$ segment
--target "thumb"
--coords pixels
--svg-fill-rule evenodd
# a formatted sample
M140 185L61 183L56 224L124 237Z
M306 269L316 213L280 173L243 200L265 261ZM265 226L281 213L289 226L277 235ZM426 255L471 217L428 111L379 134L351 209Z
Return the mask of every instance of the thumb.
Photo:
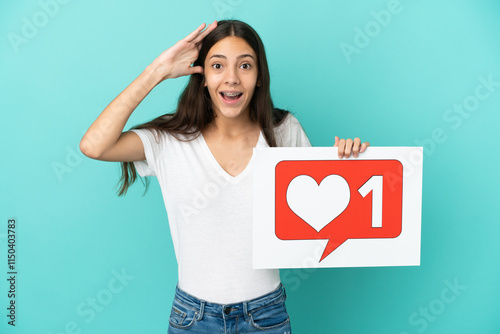
M335 136L335 142L333 147L338 147L339 141L339 137L337 136Z
M203 74L204 72L203 67L201 66L193 66L191 67L190 68L190 74L194 74L196 73Z

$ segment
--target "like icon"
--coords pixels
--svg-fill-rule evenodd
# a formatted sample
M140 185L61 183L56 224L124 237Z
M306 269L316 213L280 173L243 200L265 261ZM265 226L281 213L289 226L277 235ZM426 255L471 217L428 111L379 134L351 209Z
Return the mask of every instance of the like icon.
M386 238L395 238L401 233L403 168L402 164L396 160L332 160L330 161L283 161L277 164L275 180L276 236L282 240L329 239L329 241L321 257L320 262L348 239Z

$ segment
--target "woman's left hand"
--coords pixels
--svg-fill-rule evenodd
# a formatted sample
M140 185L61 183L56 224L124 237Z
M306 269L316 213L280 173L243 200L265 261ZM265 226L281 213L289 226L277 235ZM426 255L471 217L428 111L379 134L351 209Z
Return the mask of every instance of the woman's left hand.
M348 158L353 154L353 157L358 157L359 153L363 153L370 145L369 142L363 142L362 144L360 138L354 138L354 140L350 139L341 139L337 136L335 136L335 142L334 147L338 147L338 156L341 160L343 157Z

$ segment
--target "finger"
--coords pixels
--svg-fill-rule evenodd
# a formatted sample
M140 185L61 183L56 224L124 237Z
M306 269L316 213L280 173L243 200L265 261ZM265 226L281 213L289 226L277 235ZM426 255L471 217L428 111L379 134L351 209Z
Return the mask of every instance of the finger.
M349 138L349 139L346 140L345 150L344 155L346 158L349 158L351 155L353 143L353 140Z
M198 36L192 41L195 43L199 43L211 32L217 27L217 21L214 21L214 22L208 25L206 29L202 32L198 34Z
M353 156L357 158L359 154L359 150L361 145L361 141L360 138L356 137L354 140L353 152Z
M361 146L360 153L362 153L370 146L369 142L364 142Z
M192 32L187 36L184 39L185 41L190 42L194 40L205 27L206 24L204 23L202 23L197 29Z
M339 141L339 137L337 136L335 136L335 142L333 147L338 147Z
M204 73L203 67L201 66L191 66L189 71L190 73L188 74L193 74L197 73L202 74Z
M342 158L344 154L345 145L346 143L344 139L341 139L338 144L338 158L341 159L342 159Z

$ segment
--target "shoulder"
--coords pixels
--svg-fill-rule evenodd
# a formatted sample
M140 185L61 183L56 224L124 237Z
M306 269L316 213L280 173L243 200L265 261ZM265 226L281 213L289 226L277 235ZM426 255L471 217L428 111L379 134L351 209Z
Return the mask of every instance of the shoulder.
M289 112L284 118L275 128L275 132L278 134L284 131L289 131L293 129L300 129L302 128L298 120L294 115Z
M310 143L304 130L296 117L290 113L288 113L279 125L276 126L274 130L277 146L282 147L307 146L310 146Z
M199 133L189 134L175 133L165 130L153 128L143 128L139 129L130 130L138 134L141 139L143 138L151 142L151 144L160 146L165 145L170 145L173 143L186 144L190 145L199 137Z
M167 132L147 127L149 128L136 128L130 129L130 131L136 133L141 139L149 141L151 144L155 143L155 142L159 144L163 141L164 141L167 134Z
M159 144L174 141L188 142L198 138L199 132L192 129L187 129L183 131L178 129L179 125L170 123L175 122L174 118L174 114L167 114L160 116L153 120L130 129L142 138L146 138L151 141L154 141Z

